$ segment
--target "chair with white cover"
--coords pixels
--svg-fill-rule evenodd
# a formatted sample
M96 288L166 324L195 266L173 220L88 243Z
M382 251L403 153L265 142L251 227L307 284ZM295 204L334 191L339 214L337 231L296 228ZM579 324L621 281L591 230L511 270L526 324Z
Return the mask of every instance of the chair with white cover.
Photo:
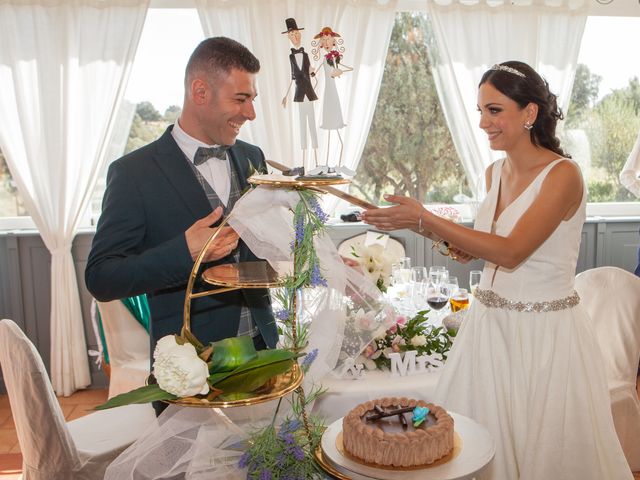
M589 314L591 322L591 327L597 339L604 358L604 364L611 400L612 413L617 434L628 462L633 471L640 471L640 402L637 394L636 385L638 366L640 359L640 278L624 270L614 267L599 267L579 273L576 277L575 288L581 298L581 302Z
M103 479L106 467L123 451L143 434L145 430L156 422L154 412L150 404L125 406L107 410L94 412L73 421L66 422L41 358L34 345L13 321L5 319L0 321L0 362L23 459L23 480L94 480Z
M97 302L105 337L111 370L109 388L109 398L135 389L144 385L150 371L150 345L149 334L128 309L120 299L108 302Z

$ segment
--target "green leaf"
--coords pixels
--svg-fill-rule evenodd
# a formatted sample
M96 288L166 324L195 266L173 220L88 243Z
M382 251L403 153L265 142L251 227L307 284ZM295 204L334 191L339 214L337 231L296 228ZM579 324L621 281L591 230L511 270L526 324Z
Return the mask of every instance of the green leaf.
M267 366L271 364L295 359L298 355L289 350L279 349L275 349L273 350L262 350L257 352L257 358L250 361L229 372L221 372L213 374L208 377L208 383L216 388L226 390L219 386L219 383L233 376L243 374L247 372ZM252 391L250 390L238 390L241 391ZM263 381L264 384L268 379L268 378Z
M293 360L284 360L279 362L271 363L247 370L239 373L235 373L227 378L216 383L215 387L225 392L236 393L250 392L255 390L264 385L267 381L273 377L289 370L293 364Z
M103 404L96 407L96 410L101 410L132 404L139 404L148 403L153 401L174 400L178 398L174 395L161 389L157 384L150 384L126 393L121 394L111 398Z
M241 336L239 337L227 338L211 344L213 348L213 354L209 363L209 373L230 372L252 360L258 357L251 336Z

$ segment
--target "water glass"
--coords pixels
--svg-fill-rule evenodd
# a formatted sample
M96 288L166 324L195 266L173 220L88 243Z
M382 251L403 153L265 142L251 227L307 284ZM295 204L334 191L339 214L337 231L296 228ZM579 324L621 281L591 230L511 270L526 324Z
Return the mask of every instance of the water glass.
M472 295L474 295L476 289L480 283L482 272L481 270L471 270L469 276L469 288Z
M454 276L449 276L446 282L448 285L450 289L452 296L459 287L458 278Z
M416 282L427 282L428 280L428 276L426 267L412 267L411 270L411 281L415 283Z
M429 279L430 283L436 284L445 283L448 278L448 272L444 266L432 266L429 270Z

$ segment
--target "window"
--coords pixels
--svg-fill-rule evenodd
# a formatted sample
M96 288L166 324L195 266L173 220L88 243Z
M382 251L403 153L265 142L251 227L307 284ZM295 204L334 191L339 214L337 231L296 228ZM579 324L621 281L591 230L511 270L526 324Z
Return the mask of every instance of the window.
M145 145L158 138L170 124L174 123L180 114L183 97L183 79L187 60L195 47L204 37L196 10L192 8L179 9L163 8L149 8L125 95L125 100L113 135L121 137L112 139L112 147L107 155L107 161L92 196L91 212L95 220L100 215L102 199L106 185L106 175L109 164L121 156ZM180 29L176 32L176 25L180 25ZM166 32L175 32L168 36Z
M1 150L0 151L0 217L16 217L27 216L28 214L24 206L22 198L18 192L14 181L10 174L6 160Z
M384 193L407 194L426 203L463 203L469 199L470 191L464 171L459 161L439 103L430 69L429 47L434 42L427 16L422 12L397 13L377 105L369 135L357 173L350 188L351 193L380 204ZM629 154L640 129L640 56L633 54L635 45L640 44L640 16L593 16L588 18L579 57L579 65L571 101L561 134L564 146L582 166L589 189L590 214L609 215L640 215L640 203L619 184L618 175ZM151 8L148 12L122 108L105 166L92 197L91 209L94 220L100 214L108 163L156 138L178 117L183 94L182 83L186 60L196 44L204 37L195 8ZM0 228L16 228L26 223L6 223L9 217L30 220L0 151Z
M640 57L632 54L621 55L616 52L629 52L640 43L640 17L607 17L588 17L581 46L573 91L561 137L565 148L581 166L589 191L588 202L610 203L613 208L603 209L607 205L589 208L591 214L603 214L640 213L637 205L619 205L620 202L637 202L636 198L621 184L618 177L632 149L640 130Z
M383 203L382 194L389 193L411 196L425 203L462 203L470 194L464 170L460 163L440 105L431 71L428 50L435 40L426 14L404 12L397 14L388 50L384 73L372 124L359 166L350 188L351 193L362 197L375 204Z

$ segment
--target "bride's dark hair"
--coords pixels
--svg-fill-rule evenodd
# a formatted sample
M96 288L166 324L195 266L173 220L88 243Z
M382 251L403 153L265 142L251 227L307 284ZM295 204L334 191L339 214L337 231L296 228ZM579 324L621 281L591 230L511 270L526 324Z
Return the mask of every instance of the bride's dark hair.
M521 108L525 108L529 103L535 103L538 107L537 117L530 132L531 140L534 144L548 149L563 157L572 158L560 146L560 142L556 135L556 127L558 120L565 118L557 104L557 96L550 92L548 82L539 75L535 70L525 63L517 61L507 61L493 67L482 76L479 86L488 82L503 94L516 102Z

